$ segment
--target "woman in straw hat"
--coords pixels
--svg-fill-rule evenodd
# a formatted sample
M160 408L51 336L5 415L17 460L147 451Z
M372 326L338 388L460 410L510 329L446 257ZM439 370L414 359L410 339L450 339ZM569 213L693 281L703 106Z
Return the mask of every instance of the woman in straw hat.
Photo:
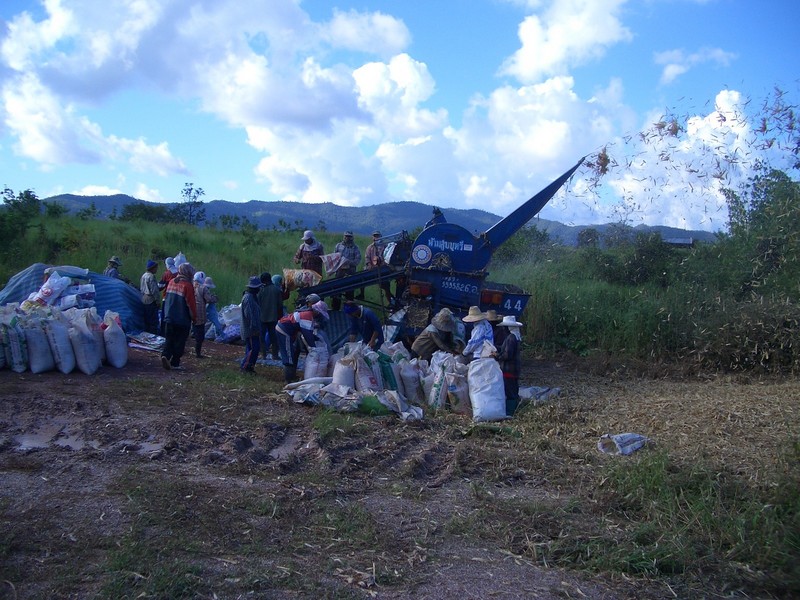
M521 329L522 323L518 322L512 314L504 317L498 325L498 330L503 332L498 337L502 337L502 343L495 356L499 363L502 371L506 401L506 414L511 417L519 405L519 378L521 371Z
M480 358L485 340L494 344L494 339L492 327L486 316L478 306L471 306L467 315L462 318L462 321L473 326L468 343L464 349L462 354L472 360Z

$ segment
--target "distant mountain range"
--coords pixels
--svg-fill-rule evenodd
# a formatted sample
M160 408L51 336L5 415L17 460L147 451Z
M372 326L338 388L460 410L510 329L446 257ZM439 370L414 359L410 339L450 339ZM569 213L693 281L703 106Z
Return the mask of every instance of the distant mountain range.
M246 218L261 229L283 229L286 225L300 229L324 230L335 232L351 230L358 234L367 235L377 229L386 234L415 230L423 226L433 215L434 206L416 202L393 202L365 207L343 207L332 203L312 204L293 202L251 200L243 203L220 200L203 202L207 222L219 221L222 216ZM65 194L42 199L47 202L62 204L72 215L93 205L102 219L121 212L128 203L148 203L127 195L85 196ZM476 235L485 231L503 218L499 216L479 209L442 208L447 221L461 226ZM612 224L573 226L535 217L528 224L548 232L554 242L575 246L579 232L589 227L596 229L601 236ZM651 227L640 225L634 228L634 232L657 231L665 239L692 239L696 241L714 241L715 233L698 230L686 230L663 226Z

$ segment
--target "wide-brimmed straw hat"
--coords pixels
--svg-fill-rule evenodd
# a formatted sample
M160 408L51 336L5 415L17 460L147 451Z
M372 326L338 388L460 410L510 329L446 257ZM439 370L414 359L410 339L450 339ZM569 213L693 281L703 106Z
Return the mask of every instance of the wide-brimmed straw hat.
M485 312L487 320L493 323L499 323L503 319L503 315L498 315L495 309L490 309Z
M465 322L476 322L481 321L486 319L486 314L482 312L478 306L471 306L467 315L461 319Z
M511 315L505 315L499 325L499 326L510 327L522 327L523 323L516 321L515 316Z
M109 264L110 263L118 266L122 266L122 263L120 259L115 255L108 259Z
M449 308L442 308L431 320L431 324L439 330L446 332L453 332L455 329L455 324L452 313Z

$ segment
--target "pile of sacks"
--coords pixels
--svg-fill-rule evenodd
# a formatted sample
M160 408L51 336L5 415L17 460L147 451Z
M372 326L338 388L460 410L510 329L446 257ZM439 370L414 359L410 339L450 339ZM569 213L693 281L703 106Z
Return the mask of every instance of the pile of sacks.
M117 313L107 310L102 320L94 307L80 309L75 307L62 311L57 308L48 306L29 306L25 310L15 303L0 307L0 368L7 367L16 372L21 373L29 369L33 374L56 370L66 374L76 369L88 375L94 374L104 363L120 369L128 362L128 343Z
M54 271L37 291L30 294L28 298L21 303L20 307L24 312L43 306L50 306L63 310L74 307L81 308L89 308L95 305L94 299L96 290L93 284L76 282L68 275L62 275ZM87 270L77 271L83 277L89 274ZM67 267L71 270L78 269L74 267Z
M425 410L448 410L470 416L476 422L506 419L505 398L502 373L496 360L489 355L495 349L488 342L482 357L465 364L462 357L439 351L433 354L430 363L424 360L412 359L402 343L386 344L378 351L371 350L361 342L345 344L336 354L329 356L323 344L310 349L305 363L304 380L286 386L285 390L298 403L319 404L338 410L349 412L359 411L368 414L397 414L404 420L422 419Z

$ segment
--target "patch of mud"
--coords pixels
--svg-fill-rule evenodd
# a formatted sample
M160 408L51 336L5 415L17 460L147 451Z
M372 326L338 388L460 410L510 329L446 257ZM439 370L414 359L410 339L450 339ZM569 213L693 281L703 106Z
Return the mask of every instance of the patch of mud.
M270 458L278 461L290 458L299 448L301 444L301 438L297 433L289 432L286 435L278 446L273 447L268 454Z

